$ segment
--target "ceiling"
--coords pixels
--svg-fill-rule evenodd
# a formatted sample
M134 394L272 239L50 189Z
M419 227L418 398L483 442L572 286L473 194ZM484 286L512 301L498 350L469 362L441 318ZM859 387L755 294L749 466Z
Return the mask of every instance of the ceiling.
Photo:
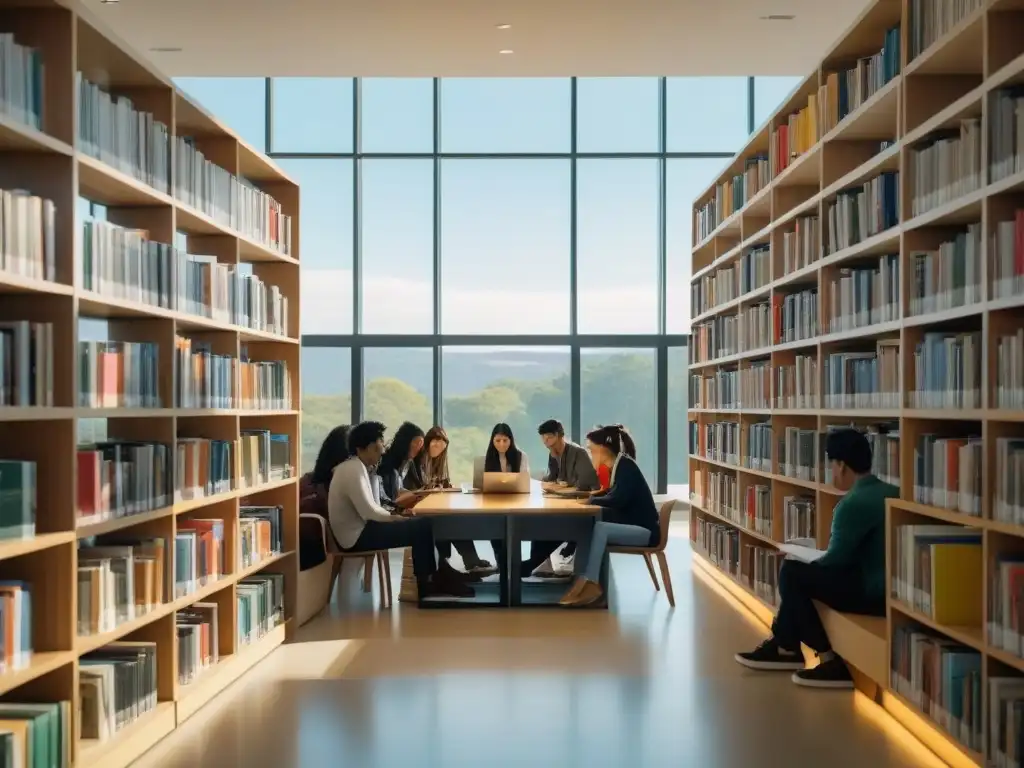
M100 20L170 76L487 76L806 75L867 4L864 0L448 0L84 0ZM793 15L793 20L761 20L768 15ZM176 52L160 52L159 48L181 48Z

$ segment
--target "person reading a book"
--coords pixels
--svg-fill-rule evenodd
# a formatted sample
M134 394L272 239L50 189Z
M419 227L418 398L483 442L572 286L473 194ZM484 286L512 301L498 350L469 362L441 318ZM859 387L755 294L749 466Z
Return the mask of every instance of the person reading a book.
M778 582L781 602L772 628L772 636L752 651L736 654L735 661L754 670L793 670L793 682L800 685L823 688L853 688L852 678L844 662L833 650L813 602L817 600L839 612L876 616L886 616L885 575L885 499L898 497L899 489L871 475L872 457L870 444L864 435L853 429L841 429L828 433L824 452L831 468L834 485L845 494L835 507L828 549L823 554L812 551L813 563L787 557L780 570ZM800 644L808 646L818 655L819 665L806 669Z
M584 448L566 439L563 424L556 419L547 419L538 428L538 433L549 454L547 471L541 480L544 489L565 487L588 492L601 488L598 477L590 457ZM531 545L529 558L521 565L524 577L534 574L547 579L556 576L551 556L559 549L562 558L572 558L576 550L576 542L533 541Z
M604 594L599 582L602 565L608 545L639 547L657 546L660 539L659 514L649 486L636 461L636 451L634 441L622 425L601 426L587 434L588 447L594 466L607 465L611 474L611 485L607 491L595 493L581 503L596 505L602 508L601 520L595 522L591 537L579 542L576 560L578 578L559 603L567 607L599 606L603 602Z
M328 513L331 531L340 550L353 553L411 547L414 570L421 596L444 595L469 598L475 592L452 570L439 570L435 559L433 529L430 518L415 518L411 509L404 509L398 514L389 513L375 496L370 479L371 470L379 464L384 453L384 434L387 428L379 422L367 421L350 428L348 439L349 456L334 466L328 492Z
M440 426L434 426L427 431L422 446L414 460L412 470L406 473L403 484L406 491L443 490L452 488L448 465L448 455L449 439L445 430ZM496 567L479 556L474 542L469 539L450 542L437 542L438 556L445 562L451 557L453 545L460 556L467 572L478 577L495 573Z

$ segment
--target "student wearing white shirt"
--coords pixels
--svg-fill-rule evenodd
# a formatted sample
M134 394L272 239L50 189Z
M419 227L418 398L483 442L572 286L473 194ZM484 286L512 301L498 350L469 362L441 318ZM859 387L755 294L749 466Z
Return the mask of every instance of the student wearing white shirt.
M377 422L362 422L349 431L349 449L352 456L334 467L328 493L328 515L331 529L339 547L348 553L411 547L414 569L421 596L442 595L468 597L474 594L472 588L448 573L438 571L434 550L433 528L429 518L415 518L408 510L399 515L393 515L383 508L372 490L370 471L378 465L383 454L385 426Z

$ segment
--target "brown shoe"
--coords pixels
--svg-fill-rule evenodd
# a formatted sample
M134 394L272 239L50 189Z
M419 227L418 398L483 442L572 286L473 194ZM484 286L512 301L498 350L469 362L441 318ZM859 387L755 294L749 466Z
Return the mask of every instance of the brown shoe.
M582 590L587 582L587 579L581 576L577 578L573 584L561 599L560 598L559 604L565 606L570 606Z
M590 606L599 607L604 597L603 590L599 584L584 578L582 586L572 599L562 602L562 605L574 608L581 608Z

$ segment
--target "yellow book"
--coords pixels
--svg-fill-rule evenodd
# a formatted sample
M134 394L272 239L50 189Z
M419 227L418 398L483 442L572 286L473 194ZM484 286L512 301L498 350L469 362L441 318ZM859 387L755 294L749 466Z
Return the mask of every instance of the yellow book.
M931 618L938 623L949 626L965 626L980 627L982 622L982 600L981 589L983 574L982 547L976 543L937 543L930 545L931 598Z

